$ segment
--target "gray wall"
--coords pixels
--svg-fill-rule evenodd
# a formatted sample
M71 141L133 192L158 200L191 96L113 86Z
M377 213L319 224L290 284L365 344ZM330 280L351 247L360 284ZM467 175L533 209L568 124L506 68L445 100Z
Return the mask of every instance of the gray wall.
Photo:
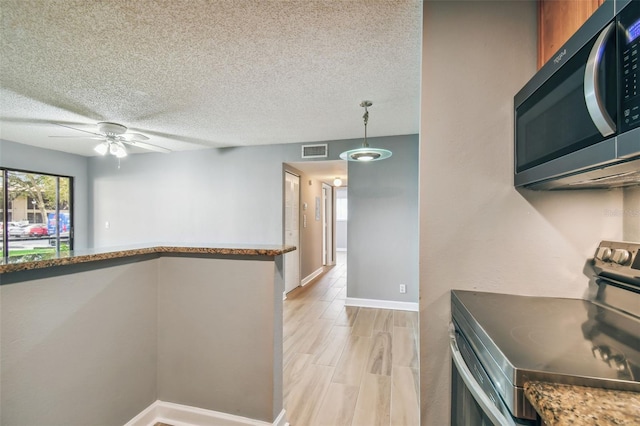
M418 144L407 144L404 150L397 149L398 143L392 138L387 138L384 142L373 146L391 149L394 155L383 161L366 164L350 162L348 166L349 183L348 192L348 209L349 221L347 235L348 246L347 257L347 296L351 298L376 299L418 303ZM406 284L407 294L399 294L399 284Z
M0 166L15 169L68 176L74 177L74 208L75 248L87 248L89 231L88 195L88 158L76 155L0 140Z
M114 157L95 157L90 159L90 193L93 236L91 242L96 248L158 241L208 243L281 243L283 239L282 210L283 198L282 163L300 161L300 144L278 145L216 149L166 154L155 153L131 155L122 161L119 169ZM349 169L349 186L359 188L355 194L349 194L349 202L358 205L358 198L363 197L361 208L350 213L350 222L359 223L362 229L383 229L377 238L357 231L349 236L349 270L352 261L356 271L349 276L349 286L358 286L354 297L417 302L417 201L418 163L416 159L418 135L370 138L370 145L390 148L394 153L390 160L358 166L353 173ZM329 141L329 160L337 159L342 151L360 146L362 140ZM408 285L408 293L402 296L397 292L399 281ZM366 266L375 264L380 274L365 273ZM356 284L367 281L367 287ZM396 232L385 231L392 226ZM308 222L316 221L312 214ZM310 204L309 209L314 209L316 204ZM110 228L104 228L108 220Z
M281 258L271 261L177 258L161 258L158 270L158 399L260 420L271 424L283 409L282 370L282 292L284 288L281 273Z
M149 261L116 266L85 272L0 285L0 374L2 381L0 424L7 426L16 425L123 425L157 399L157 259Z
M532 295L582 297L588 290L588 278L582 273L585 263L602 239L621 239L623 218L606 216L605 209L621 209L622 191L517 192L513 186L513 96L536 71L536 3L532 1L507 2L503 1L424 2L421 127L420 138L420 289L421 423L426 426L449 424L450 360L447 329L450 318L450 288Z
M282 239L282 163L288 147L279 145L270 147L215 149L167 154L148 153L128 156L117 169L117 160L111 156L90 158L93 239L92 244L97 248L124 244L163 241L207 243L280 243ZM109 229L104 228L107 221L111 224Z
M282 389L282 259L247 260L175 257L169 257L136 259L106 267L101 263L60 267L61 276L56 268L10 274L0 287L0 375L2 382L0 424L8 426L29 425L123 425L158 399L271 422L283 410Z

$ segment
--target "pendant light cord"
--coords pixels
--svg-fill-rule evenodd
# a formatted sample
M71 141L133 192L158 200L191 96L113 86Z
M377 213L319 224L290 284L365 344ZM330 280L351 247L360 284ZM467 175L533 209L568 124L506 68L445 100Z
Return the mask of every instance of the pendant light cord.
M372 106L372 102L364 99L359 105L366 110L363 116L364 122L364 139L362 143L362 147L345 151L340 154L340 158L347 161L364 162L369 162L387 159L392 155L390 150L378 148L370 148L367 139L367 128L369 116L368 107Z
M365 108L365 112L363 116L364 122L364 138L363 147L368 148L369 146L367 140L367 127L369 115L368 110L366 105L363 107Z

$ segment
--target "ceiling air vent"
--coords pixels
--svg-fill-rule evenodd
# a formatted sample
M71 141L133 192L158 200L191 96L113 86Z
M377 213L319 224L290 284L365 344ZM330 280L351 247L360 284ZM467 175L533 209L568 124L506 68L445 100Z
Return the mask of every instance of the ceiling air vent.
M324 158L328 157L328 144L318 144L314 145L302 145L302 158Z

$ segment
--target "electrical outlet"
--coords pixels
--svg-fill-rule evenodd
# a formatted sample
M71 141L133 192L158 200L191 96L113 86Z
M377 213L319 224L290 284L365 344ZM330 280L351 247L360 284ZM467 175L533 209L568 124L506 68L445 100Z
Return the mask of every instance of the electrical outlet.
M406 286L405 284L401 284L400 283L399 290L401 294L405 294L406 292Z

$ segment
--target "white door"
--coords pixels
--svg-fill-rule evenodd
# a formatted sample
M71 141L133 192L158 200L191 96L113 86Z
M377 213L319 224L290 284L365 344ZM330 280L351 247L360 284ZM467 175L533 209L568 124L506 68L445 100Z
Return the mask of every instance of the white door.
M323 200L323 265L333 265L334 263L333 255L334 251L333 234L333 194L332 187L324 183L322 184Z
M300 206L300 177L285 171L284 223L285 233L284 241L286 245L292 245L297 247L297 250L284 254L284 267L285 293L289 292L300 285L300 232L299 228Z

